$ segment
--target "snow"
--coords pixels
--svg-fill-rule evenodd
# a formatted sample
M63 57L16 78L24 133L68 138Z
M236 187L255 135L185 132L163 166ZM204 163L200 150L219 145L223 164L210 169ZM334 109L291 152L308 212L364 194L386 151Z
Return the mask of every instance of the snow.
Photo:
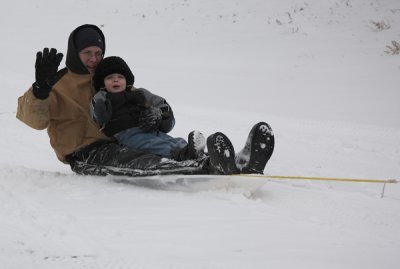
M157 190L114 183L107 177L75 176L67 166L57 161L45 131L35 131L15 119L17 98L33 83L35 54L45 46L54 47L65 53L69 33L80 24L91 23L101 26L106 36L107 54L122 56L132 68L138 85L165 97L173 107L178 122L171 135L186 137L194 128L207 135L220 131L229 136L238 151L242 148L252 125L259 121L267 121L274 130L276 145L275 152L265 170L266 175L281 175L383 179L400 179L399 56L385 53L393 40L400 41L400 2L396 0L247 0L229 0L77 1L6 1L0 11L1 55L0 76L3 86L0 102L0 216L0 265L7 269L44 268L187 268L191 269L228 268L398 268L400 244L400 184L386 184L382 199L383 184L304 180L269 180L252 199L240 193L221 190L190 192ZM384 22L388 29L378 30L373 22Z

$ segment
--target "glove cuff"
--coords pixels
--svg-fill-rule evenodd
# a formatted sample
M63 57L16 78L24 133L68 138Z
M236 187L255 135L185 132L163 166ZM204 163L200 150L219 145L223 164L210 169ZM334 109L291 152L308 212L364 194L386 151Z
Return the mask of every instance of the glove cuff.
M161 111L162 115L162 119L164 120L169 118L170 117L172 112L170 106L167 104L162 104L164 105L160 105L159 107Z
M48 86L41 87L37 82L34 82L32 85L33 91L33 95L37 98L43 100L48 98L51 90L52 89Z

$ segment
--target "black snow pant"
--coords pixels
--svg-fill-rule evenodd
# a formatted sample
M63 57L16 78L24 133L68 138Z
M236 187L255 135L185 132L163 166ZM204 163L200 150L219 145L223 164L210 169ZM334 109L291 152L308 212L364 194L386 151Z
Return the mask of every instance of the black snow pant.
M98 141L79 150L68 156L67 160L70 164L72 171L78 174L91 175L99 175L103 176L107 175L126 176L146 176L176 174L208 174L212 173L207 155L202 158L197 160L190 160L179 162L169 159L163 158L157 155L136 151L121 145L116 142L104 141Z

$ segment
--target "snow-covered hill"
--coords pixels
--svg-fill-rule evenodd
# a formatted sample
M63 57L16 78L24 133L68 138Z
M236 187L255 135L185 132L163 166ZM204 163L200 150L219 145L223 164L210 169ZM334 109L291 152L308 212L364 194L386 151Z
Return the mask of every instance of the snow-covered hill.
M137 86L145 87L167 98L174 108L177 124L171 135L185 137L191 130L198 129L207 135L217 131L226 132L237 149L241 148L252 125L259 121L267 121L273 127L276 138L276 150L265 171L268 175L283 175L390 179L400 177L400 125L399 114L400 56L385 53L393 40L400 41L400 2L396 0L269 0L229 0L77 1L6 1L0 11L0 77L3 83L0 105L0 216L0 265L7 269L44 268L271 268L397 268L400 245L400 184L386 184L383 199L381 183L354 183L295 180L271 180L251 199L241 194L223 190L195 192L160 191L112 183L109 178L77 176L57 160L49 145L46 132L31 129L15 119L16 100L33 81L35 53L46 45L66 52L68 34L79 24L94 23L102 27L107 39L107 55L117 55L126 59L135 74Z

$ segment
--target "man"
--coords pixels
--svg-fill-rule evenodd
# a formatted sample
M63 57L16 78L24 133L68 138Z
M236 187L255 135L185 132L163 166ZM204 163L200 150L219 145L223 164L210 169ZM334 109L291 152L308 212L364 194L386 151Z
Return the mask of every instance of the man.
M58 71L58 66L64 56L55 49L45 49L37 54L35 66L36 70L35 74L36 80L24 95L18 98L17 118L33 128L40 130L47 129L51 144L59 160L70 165L72 170L79 174L104 175L110 174L131 176L181 173L186 174L230 174L237 173L241 171L249 173L262 173L274 147L274 139L272 131L266 123L259 123L250 134L242 155L236 159L232 144L224 134L218 133L212 135L206 140L209 154L200 159L182 162L163 159L159 156L132 150L120 145L106 136L99 130L99 126L91 119L89 112L90 101L95 92L91 82L92 76L97 66L104 56L106 46L104 35L100 29L94 25L85 24L78 27L69 35L66 62L66 67ZM253 141L259 140L268 146L264 147L260 144L255 147ZM240 165L241 169L237 168L236 161Z

